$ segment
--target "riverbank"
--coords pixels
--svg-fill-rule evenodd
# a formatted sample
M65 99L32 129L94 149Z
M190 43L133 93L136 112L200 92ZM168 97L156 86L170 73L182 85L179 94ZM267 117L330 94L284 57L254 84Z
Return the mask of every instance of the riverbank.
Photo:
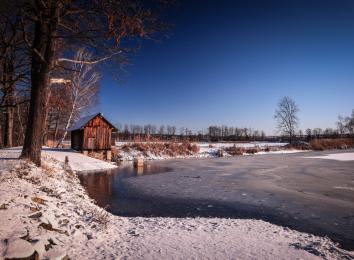
M186 142L182 143L168 142L116 142L116 144L113 148L113 157L115 161L131 161L137 158L140 158L147 161L152 160L186 159L195 158L207 158L228 157L244 155L273 154L280 154L304 152L309 150L295 149L288 146L288 143L266 142L244 142L240 143L234 142L220 142L216 143L196 142Z
M23 257L38 254L40 259L62 259L66 256L72 259L130 258L135 259L178 258L195 258L224 259L237 257L241 259L249 259L260 258L264 259L287 258L313 259L317 256L338 259L345 257L352 257L350 253L340 249L328 239L299 232L257 220L220 219L210 218L143 218L139 217L129 218L114 216L99 207L90 199L74 173L67 166L47 155L43 155L43 168L38 168L30 163L15 158L15 153L8 150L0 150L0 217L1 221L0 230L0 252L2 258Z

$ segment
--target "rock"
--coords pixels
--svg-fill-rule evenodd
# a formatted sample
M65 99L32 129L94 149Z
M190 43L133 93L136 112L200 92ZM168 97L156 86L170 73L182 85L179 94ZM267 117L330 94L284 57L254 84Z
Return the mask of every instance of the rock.
M12 259L30 260L34 259L38 259L38 255L31 243L21 239L18 239L10 241L9 240L8 244L4 258L9 260Z
M67 235L67 236L69 235L68 231L61 230L56 228L53 228L52 224L50 223L46 223L42 222L38 227L40 227L47 230L52 231L58 232L58 233Z
M40 210L36 207L30 207L30 211L32 212L36 212Z
M37 212L33 214L28 216L28 217L33 219L37 219L41 217L42 217L43 213L42 215L42 212Z
M66 252L56 249L52 249L44 253L43 258L43 259L60 260L69 260L69 258Z
M69 222L69 220L67 219L61 219L63 220L59 220L58 224L60 225L64 225L64 226L68 224Z
M39 204L45 205L45 200L39 197L34 197L33 196L32 201Z
M0 205L0 210L3 210L8 209L8 204L4 203Z

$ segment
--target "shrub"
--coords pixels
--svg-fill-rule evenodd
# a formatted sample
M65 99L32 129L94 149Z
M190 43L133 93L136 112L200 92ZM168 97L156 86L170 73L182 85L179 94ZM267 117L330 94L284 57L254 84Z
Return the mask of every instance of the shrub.
M198 153L199 151L199 146L198 146L195 144L189 144L188 146L188 150L192 152L193 153Z
M122 150L129 153L133 149L141 152L144 156L148 156L148 154L152 154L158 156L167 155L171 157L178 156L192 155L199 152L199 146L195 144L190 143L188 140L182 143L164 142L166 143L160 142L142 143L138 143L126 144L122 146Z
M285 146L285 148L292 149L303 150L307 150L311 149L311 147L310 143L309 143L302 141L296 141L292 143Z
M315 139L310 142L312 149L316 150L320 150L339 149L343 149L354 148L354 139L350 138L341 138L339 139Z
M246 150L242 147L236 147L236 145L235 145L231 147L227 147L226 146L225 151L228 153L233 156L239 155L243 155L243 154L245 151Z
M254 154L259 152L262 150L260 148L256 146L257 147L251 147L246 149L246 153L250 154Z

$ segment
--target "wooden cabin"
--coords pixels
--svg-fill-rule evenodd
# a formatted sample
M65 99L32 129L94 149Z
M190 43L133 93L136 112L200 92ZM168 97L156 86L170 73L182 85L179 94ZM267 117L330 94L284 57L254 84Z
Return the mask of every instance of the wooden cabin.
M98 113L93 115L82 118L75 123L70 129L71 133L71 148L75 150L83 152L85 154L92 152L102 154L104 159L111 160L112 132L117 131L117 129L106 119L105 119L101 113Z

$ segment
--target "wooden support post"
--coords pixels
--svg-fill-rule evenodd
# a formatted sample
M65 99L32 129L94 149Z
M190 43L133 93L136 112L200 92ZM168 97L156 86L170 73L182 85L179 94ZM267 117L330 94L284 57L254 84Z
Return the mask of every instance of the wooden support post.
M112 159L112 154L111 150L107 150L106 155L106 160L111 161Z
M135 168L144 166L144 162L143 159L139 158L135 158L134 161L134 166Z
M218 157L223 157L223 149L219 149L218 152Z

